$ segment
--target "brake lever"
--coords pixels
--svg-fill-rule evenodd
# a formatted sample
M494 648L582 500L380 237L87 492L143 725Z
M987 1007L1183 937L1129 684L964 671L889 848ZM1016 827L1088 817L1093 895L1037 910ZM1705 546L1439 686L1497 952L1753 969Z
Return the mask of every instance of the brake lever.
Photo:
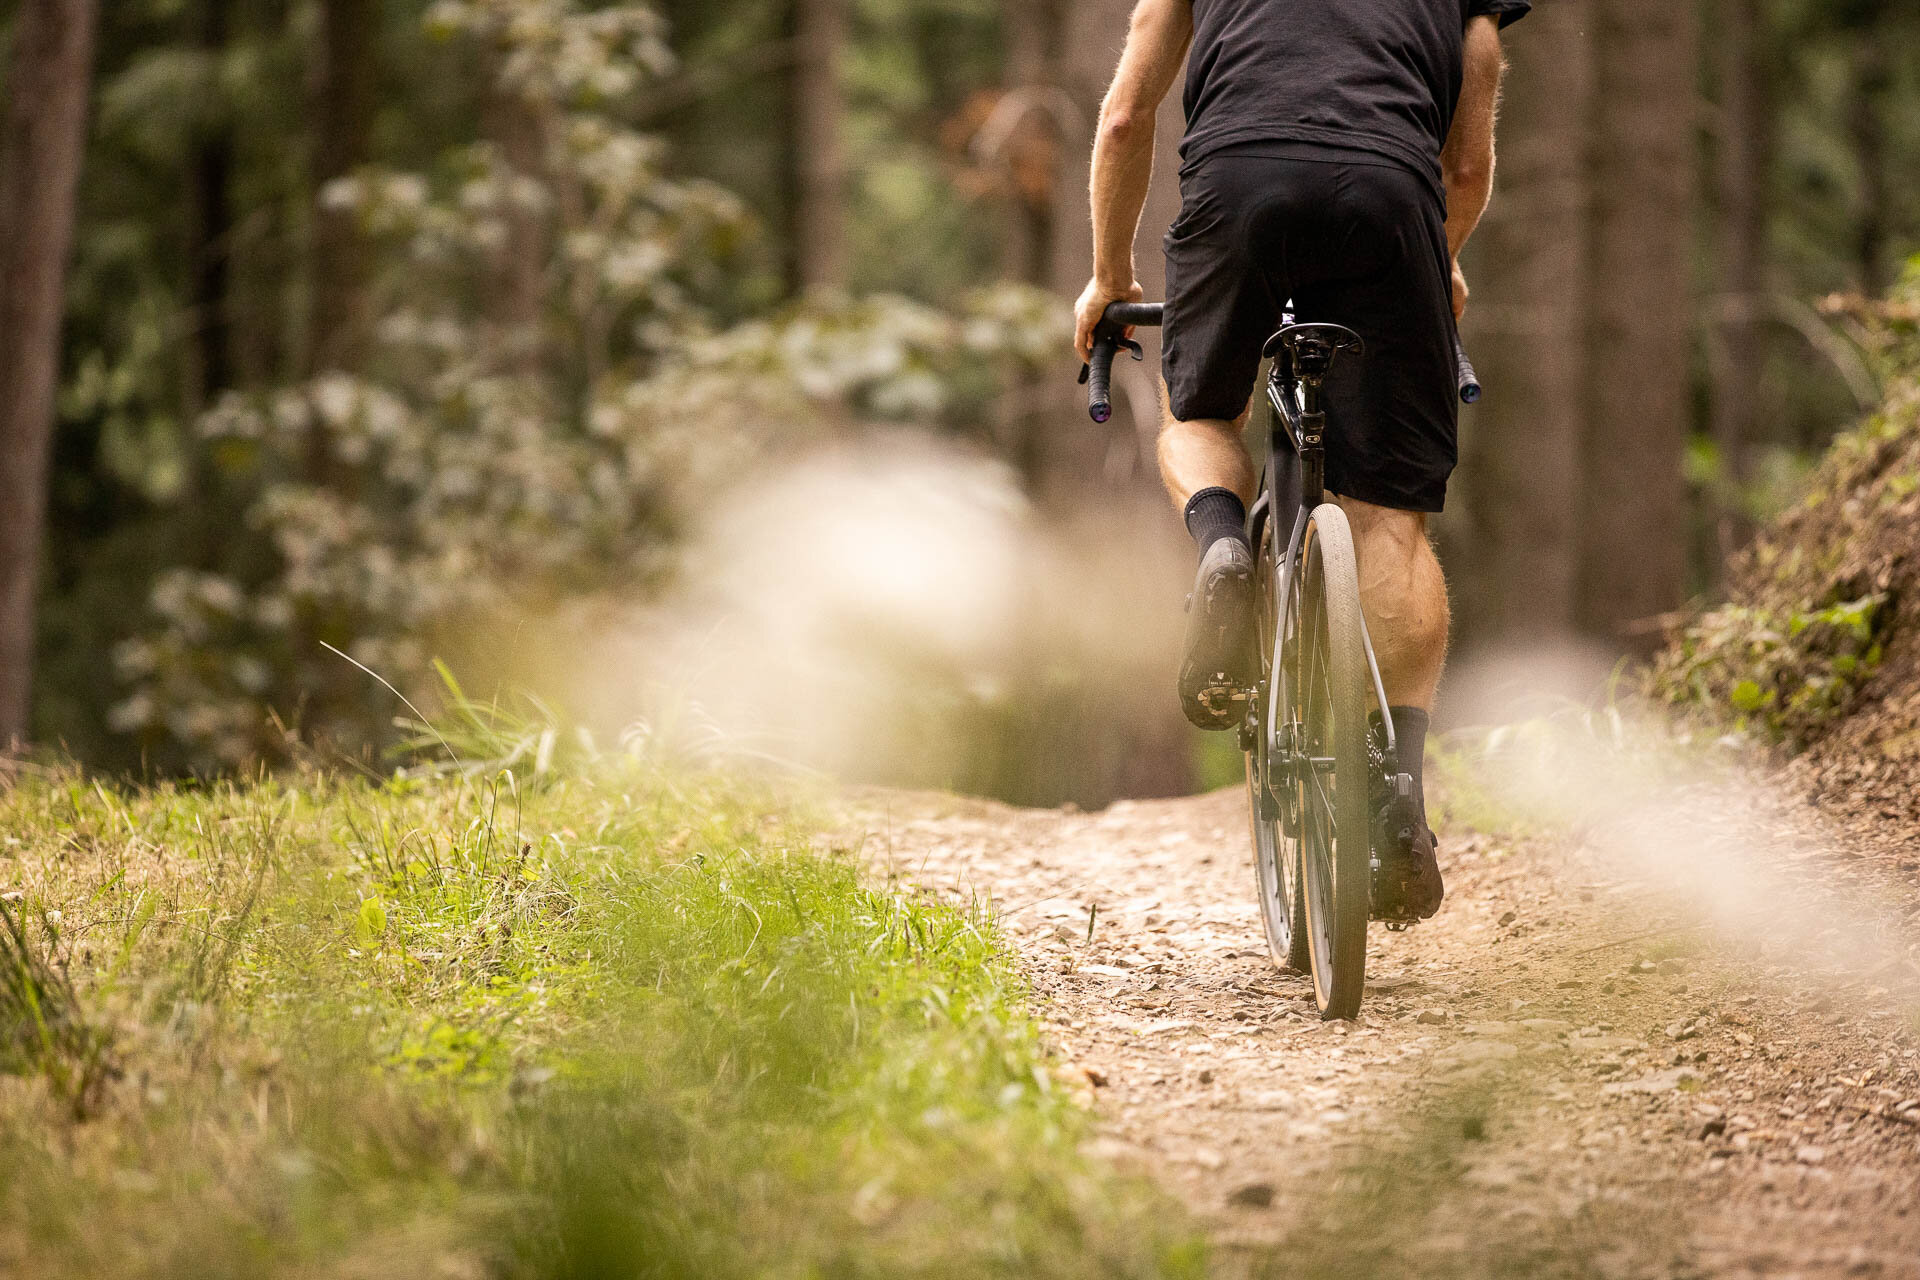
M1118 338L1113 340L1117 355L1119 351L1123 350L1131 353L1133 359L1137 362L1144 360L1144 349L1138 341L1124 338ZM1090 374L1090 364L1084 362L1078 377L1078 383L1083 385L1088 382Z

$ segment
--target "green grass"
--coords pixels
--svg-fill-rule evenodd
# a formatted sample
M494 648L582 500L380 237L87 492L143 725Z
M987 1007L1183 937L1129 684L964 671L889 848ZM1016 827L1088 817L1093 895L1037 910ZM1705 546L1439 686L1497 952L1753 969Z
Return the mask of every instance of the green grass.
M732 780L603 761L539 775L348 780L322 775L124 791L62 771L20 780L0 801L0 1274L63 1276L1138 1276L1198 1274L1204 1265L1192 1230L1150 1190L1080 1157L1086 1116L1053 1080L1020 983L988 918L867 881L850 852L828 850L790 798Z

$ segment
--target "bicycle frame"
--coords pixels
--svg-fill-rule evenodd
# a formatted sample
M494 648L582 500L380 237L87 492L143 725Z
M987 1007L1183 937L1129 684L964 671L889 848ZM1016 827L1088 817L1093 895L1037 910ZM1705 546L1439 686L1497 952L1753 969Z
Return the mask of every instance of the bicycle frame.
M1290 594L1311 511L1326 500L1324 474L1326 415L1321 399L1321 383L1339 350L1361 348L1360 336L1338 325L1297 324L1289 309L1262 355L1272 356L1260 422L1265 439L1264 486L1248 514L1250 541L1257 547L1262 520L1291 516L1287 555L1277 566L1275 588L1282 609ZM1122 349L1141 359L1141 347L1127 338L1128 326L1161 324L1165 315L1161 304L1116 302L1109 304L1094 331L1088 362L1080 378L1089 385L1089 413L1095 422L1106 422L1111 414L1110 379L1112 361ZM1267 691L1267 759L1293 760L1278 716L1284 669L1280 648L1286 641L1286 618L1281 616ZM1384 762L1389 777L1398 780L1397 742L1371 636L1362 611L1360 629L1370 680L1384 730ZM1477 401L1481 389L1456 335L1457 388L1463 402ZM1251 750L1258 726L1250 722L1243 729L1242 748ZM1296 471L1288 462L1298 462L1298 485L1290 483Z
M1275 354L1264 388L1265 411L1255 416L1265 435L1264 488L1249 515L1249 531L1256 547L1263 515L1272 520L1290 509L1292 516L1286 554L1276 566L1275 596L1279 612L1267 699L1266 735L1268 761L1287 760L1293 755L1292 745L1282 739L1292 726L1281 721L1280 710L1285 668L1280 651L1286 640L1286 606L1299 565L1306 526L1313 510L1326 500L1324 477L1326 415L1321 399L1321 379L1295 370L1291 353L1284 348ZM1369 677L1380 709L1385 739L1385 771L1390 779L1397 774L1397 746L1384 685L1363 612L1361 630ZM1293 317L1285 316L1282 333ZM1288 484L1297 474L1298 486Z

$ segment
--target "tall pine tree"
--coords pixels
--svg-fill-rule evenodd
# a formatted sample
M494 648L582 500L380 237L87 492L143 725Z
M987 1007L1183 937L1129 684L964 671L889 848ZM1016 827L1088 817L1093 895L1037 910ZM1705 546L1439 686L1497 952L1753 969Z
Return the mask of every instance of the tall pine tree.
M34 639L35 600L40 566L66 266L72 240L75 197L82 160L97 11L94 0L26 0L17 18L7 104L0 134L0 517L0 750L27 737Z

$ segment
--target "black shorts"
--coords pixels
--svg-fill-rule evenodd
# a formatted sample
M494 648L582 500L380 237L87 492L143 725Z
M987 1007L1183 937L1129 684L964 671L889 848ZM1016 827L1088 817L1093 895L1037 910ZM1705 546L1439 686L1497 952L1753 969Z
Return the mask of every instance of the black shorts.
M1344 324L1364 338L1365 356L1342 355L1327 383L1326 486L1335 493L1399 510L1438 512L1457 457L1457 417L1450 261L1441 202L1425 179L1393 162L1361 153L1283 145L1210 154L1183 171L1181 213L1167 234L1163 366L1175 419L1235 419L1248 405L1263 346L1290 298L1298 320Z

